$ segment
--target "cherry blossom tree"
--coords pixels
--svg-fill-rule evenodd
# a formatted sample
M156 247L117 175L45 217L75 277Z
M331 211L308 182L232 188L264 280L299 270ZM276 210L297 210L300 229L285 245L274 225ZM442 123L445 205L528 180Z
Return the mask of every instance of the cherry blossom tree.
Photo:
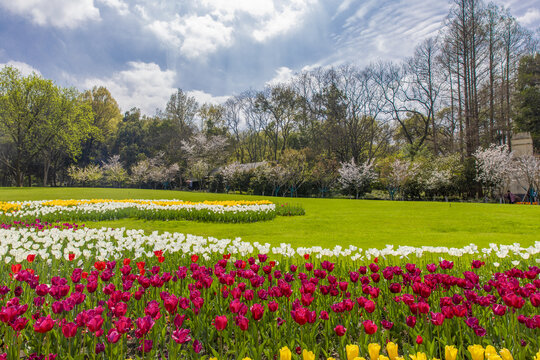
M357 199L361 193L365 192L367 188L377 177L377 176L373 169L373 165L368 163L360 164L357 165L353 158L348 162L343 162L338 170L339 176L338 182L341 184L343 190L346 192L355 194L355 198Z
M128 179L128 175L121 162L120 161L120 155L113 155L105 162L103 164L102 168L106 181L112 185L116 185L120 186L123 183Z
M523 155L515 158L515 163L516 171L514 175L515 180L519 183L526 182L527 189L524 186L524 190L527 191L531 201L533 201L531 192L538 192L540 185L540 159L533 155Z
M502 198L504 188L508 186L513 175L516 171L515 165L513 161L513 155L508 149L507 145L492 145L485 149L479 148L473 155L476 160L476 180L484 186L491 194L494 197L496 193Z
M421 167L419 163L408 161L410 160L396 159L382 169L383 173L382 182L386 185L391 199L394 200L396 194L401 192L402 198L405 186L409 183L418 178L420 174Z

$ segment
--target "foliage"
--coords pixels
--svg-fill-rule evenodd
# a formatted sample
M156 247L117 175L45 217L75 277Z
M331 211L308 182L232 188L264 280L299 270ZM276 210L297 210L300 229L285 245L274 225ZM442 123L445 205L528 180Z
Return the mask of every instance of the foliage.
M535 148L540 150L540 59L540 54L536 53L534 56L526 56L522 58L519 64L518 75L516 90L516 114L515 123L517 128L521 131L525 131L530 132L533 138Z
M279 216L294 216L305 215L305 209L300 205L298 204L282 203L276 205L276 214Z

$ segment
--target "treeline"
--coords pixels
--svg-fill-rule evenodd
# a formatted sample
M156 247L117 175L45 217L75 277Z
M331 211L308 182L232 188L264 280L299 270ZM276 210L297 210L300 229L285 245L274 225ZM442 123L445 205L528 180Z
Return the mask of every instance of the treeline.
M370 167L377 175L372 187L388 190L385 175L396 161L410 164L425 163L427 168L452 166L452 183L443 193L459 197L479 195L481 189L476 179L474 152L493 144L510 146L511 134L518 131L532 132L536 148L540 148L540 59L535 35L524 29L506 9L477 0L455 0L441 32L418 45L412 57L400 62L380 62L362 68L351 64L302 72L286 83L269 86L260 91L250 90L230 98L221 105L201 104L180 89L172 95L165 107L153 116L143 116L137 108L123 114L107 89L100 87L80 93L72 89L63 89L36 75L24 77L13 68L4 68L0 74L0 178L3 185L63 185L67 184L175 188L188 187L216 191L237 190L278 195L326 195L334 189L343 189L340 172L348 164ZM421 182L413 197L431 196L425 181ZM241 180L241 173L250 174L248 179Z

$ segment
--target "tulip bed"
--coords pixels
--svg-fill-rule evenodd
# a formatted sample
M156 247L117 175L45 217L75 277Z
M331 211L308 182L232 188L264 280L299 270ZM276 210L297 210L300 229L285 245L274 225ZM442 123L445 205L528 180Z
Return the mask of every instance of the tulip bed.
M90 229L83 226L38 221L34 223L6 223L0 227L0 359L124 359L128 358L163 359L348 359L468 359L533 359L539 350L540 320L540 272L539 263L540 241L529 247L496 245L485 248L405 247L361 250L354 247L327 249L316 247L294 249L285 243L279 246L171 233L145 235L143 231L110 228Z
M59 200L12 202L0 202L0 221L9 222L14 219L26 221L32 221L37 218L43 221L55 221L60 218L75 221L95 221L114 220L124 218L133 218L149 220L191 220L195 221L237 223L242 222L252 222L270 220L275 218L276 214L281 214L283 210L276 212L276 205L268 200L256 201L215 201L193 202L174 200L120 200L92 199L90 200Z

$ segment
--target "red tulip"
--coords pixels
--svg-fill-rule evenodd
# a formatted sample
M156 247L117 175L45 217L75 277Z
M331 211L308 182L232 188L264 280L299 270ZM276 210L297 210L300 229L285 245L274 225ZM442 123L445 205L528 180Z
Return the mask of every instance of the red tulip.
M344 326L340 325L337 325L334 329L335 333L339 336L344 336L347 330Z
M493 313L498 316L503 316L506 312L506 306L499 304L493 304L492 309Z
M14 274L16 274L21 270L22 266L21 264L14 264L16 265L11 265L11 272Z
M98 315L93 317L86 323L86 324L90 332L94 333L100 330L104 320L101 316L102 315Z
M114 344L116 343L120 340L121 336L121 335L116 329L112 328L111 328L108 333L107 336L107 341L110 343Z
M368 313L373 313L375 309L375 303L373 301L369 300L368 300L364 303L364 307Z
M437 313L431 312L431 321L435 326L439 326L443 324L445 317L442 313Z
M27 260L30 264L31 263L35 260L35 256L37 255L33 254L30 254L28 255L27 256Z
M406 323L409 327L414 328L416 324L416 317L414 316L408 316L406 319Z
M73 253L69 253L68 255L68 259L69 261L73 261L75 258L75 254Z
M155 323L151 316L144 316L146 317L138 318L136 321L137 329L135 332L135 334L137 338L141 338L149 332L154 325Z
M375 333L377 330L377 326L374 322L370 320L367 320L363 322L363 325L366 333L370 335Z
M172 338L176 343L181 344L191 341L190 330L188 329L178 329L172 332Z
M78 327L76 326L78 325L72 322L67 322L69 323L65 323L62 327L62 334L67 338L71 338L75 336L76 336Z
M251 306L250 310L252 314L254 320L260 320L262 317L264 313L264 306L260 304L256 303L255 304Z
M248 329L249 325L249 319L241 315L235 317L235 323L242 331L246 331Z
M539 307L540 305L540 293L535 293L530 296L530 300L531 304L535 307Z
M54 324L54 320L49 315L46 317L41 317L35 321L34 326L34 331L38 333L45 333L49 331L53 328Z
M198 261L199 257L198 255L194 254L191 256L191 261L194 263Z
M419 334L416 339L416 343L419 345L423 343L423 339Z
M226 316L222 315L224 316L216 316L215 320L214 321L214 325L217 330L220 331L224 330L226 328L228 320Z

